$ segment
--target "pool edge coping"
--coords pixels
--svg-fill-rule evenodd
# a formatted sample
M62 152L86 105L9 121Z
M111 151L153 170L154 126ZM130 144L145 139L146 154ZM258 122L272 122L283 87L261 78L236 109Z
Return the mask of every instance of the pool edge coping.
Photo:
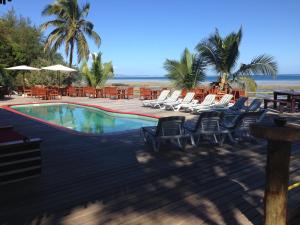
M26 118L40 122L49 126L68 133L73 134L80 136L91 136L89 137L109 136L128 133L129 132L135 132L139 130L140 129L133 129L121 131L105 133L101 134L96 134L86 133L78 131L53 123L47 121L36 117L34 117L18 111L10 107L15 106L27 105L50 104L56 103L59 104L70 104L82 106L86 107L90 107L102 110L106 112L113 113L123 114L128 115L133 115L152 118L155 119L159 119L160 117L155 115L131 112L116 110L98 105L92 104L82 103L78 103L66 101L60 102L51 101L49 102L41 103L33 102L23 103L11 104L0 106L0 108L4 109L5 110L22 116Z

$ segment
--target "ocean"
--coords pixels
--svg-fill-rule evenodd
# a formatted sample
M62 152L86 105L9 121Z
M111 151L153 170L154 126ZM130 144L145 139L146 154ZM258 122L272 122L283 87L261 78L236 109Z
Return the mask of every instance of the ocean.
M261 85L268 84L276 84L280 85L281 84L300 85L300 74L284 74L280 75L277 75L277 77L273 79L273 78L269 76L255 75L253 76L256 82ZM116 75L113 79L109 79L110 84L111 83L120 83L141 82L169 82L169 79L163 76L144 76L138 75L134 76L124 75ZM207 76L205 81L202 83L209 83L217 80L217 76Z

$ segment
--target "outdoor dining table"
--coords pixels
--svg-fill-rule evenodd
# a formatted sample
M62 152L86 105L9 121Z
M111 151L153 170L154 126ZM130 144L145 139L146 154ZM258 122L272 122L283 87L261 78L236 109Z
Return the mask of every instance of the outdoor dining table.
M273 92L274 100L278 100L278 96L286 96L286 100L290 103L290 112L292 113L296 112L295 111L296 100L299 100L300 96L300 91L288 90L277 90ZM277 108L277 103L278 102L274 101L274 108Z

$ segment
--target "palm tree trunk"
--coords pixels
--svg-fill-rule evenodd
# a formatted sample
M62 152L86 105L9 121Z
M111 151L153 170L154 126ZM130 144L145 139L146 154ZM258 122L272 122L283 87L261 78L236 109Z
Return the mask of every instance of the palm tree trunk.
M228 74L224 73L221 75L220 84L220 89L223 91L225 91L225 89L227 86L228 78L227 80L227 75Z
M73 58L74 46L74 42L72 39L70 44L71 46L69 60L69 67L72 67Z

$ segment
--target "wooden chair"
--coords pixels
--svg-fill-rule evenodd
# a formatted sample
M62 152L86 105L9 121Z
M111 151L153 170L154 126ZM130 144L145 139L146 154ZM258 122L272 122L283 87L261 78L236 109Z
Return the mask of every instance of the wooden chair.
M104 97L106 98L110 98L110 87L106 86L105 88L104 86Z
M195 99L199 101L200 102L202 102L206 96L207 94L206 95L206 90L205 88L201 88L199 87L194 89L195 95Z
M75 87L71 86L68 86L67 89L67 96L69 96L73 97L77 96L77 93Z
M134 92L134 88L132 87L128 87L125 93L125 98L129 99L133 99Z
M152 93L150 89L142 87L140 89L140 99L145 100L153 99Z
M105 89L103 88L96 88L96 96L97 98L101 98L105 97Z
M96 88L92 87L84 87L83 90L83 95L86 97L91 97L95 98L97 97Z
M53 100L58 98L59 97L59 93L58 89L54 88L50 89L48 89L48 99Z
M118 99L119 97L118 88L116 87L109 87L108 90L109 98L112 99Z
M186 88L183 88L181 92L181 98L184 98L186 95L188 91Z
M37 87L36 90L36 95L38 98L45 99L46 101L47 97L47 90L48 89L44 88Z
M117 90L117 94L118 92L117 97L119 99L125 99L126 98L126 94L127 88L122 87L118 87Z

